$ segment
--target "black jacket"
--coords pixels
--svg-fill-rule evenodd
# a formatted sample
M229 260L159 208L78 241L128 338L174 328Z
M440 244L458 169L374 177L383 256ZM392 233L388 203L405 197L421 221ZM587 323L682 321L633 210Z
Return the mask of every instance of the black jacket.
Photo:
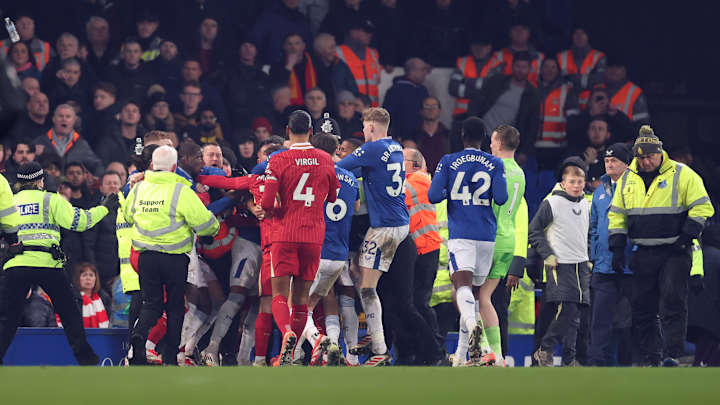
M134 150L137 138L142 139L146 131L142 125L138 124L136 131L136 136L134 140L129 140L123 137L121 133L121 123L117 120L108 130L106 135L103 136L96 149L98 156L102 161L105 168L110 162L117 161L125 164L129 159Z
M140 103L144 100L148 87L155 81L152 73L145 64L141 64L136 70L129 70L122 63L110 69L108 75L108 79L116 86L118 93L116 99L121 100L130 99L135 100Z
M98 271L102 287L109 291L109 283L113 277L119 274L119 267L118 250L116 232L116 223L117 211L110 211L102 220L89 230L83 232L83 242L87 249L88 254L86 258L89 262L95 265Z
M521 139L519 150L525 153L531 153L539 131L540 119L540 100L536 88L527 82L521 97L520 106L515 121L515 127L519 130ZM496 102L500 96L510 88L511 76L497 75L487 79L480 91L470 100L468 111L468 116L477 116L481 118L489 111Z
M262 70L260 66L248 66L239 62L228 70L227 80L223 96L228 111L232 121L233 128L249 128L252 119L271 109L272 101L270 97L270 85L269 76Z

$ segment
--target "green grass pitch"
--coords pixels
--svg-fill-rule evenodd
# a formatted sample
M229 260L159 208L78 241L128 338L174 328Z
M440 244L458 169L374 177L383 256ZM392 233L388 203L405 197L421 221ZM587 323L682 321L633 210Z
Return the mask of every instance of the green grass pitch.
M303 368L261 369L245 367L211 368L172 368L152 367L130 368L30 367L0 367L0 396L2 404L116 404L131 405L145 403L156 405L194 404L211 405L231 403L240 404L281 403L332 403L342 405L350 403L452 404L457 399L479 404L492 400L495 405L516 404L603 404L607 405L630 404L711 404L720 402L720 369L576 368L533 369L441 368L415 368L399 367L377 368Z
M350 403L424 403L444 404L457 399L479 404L491 400L495 404L596 404L615 405L627 403L638 404L711 404L720 402L720 369L576 368L533 369L392 367L382 368L301 368L261 369L245 367L209 368L205 367L185 368L144 367L136 368L42 367L2 367L0 371L0 396L2 404L116 404L131 405L145 403L156 405L194 404L211 405L230 403L241 404L276 403L332 403L342 405Z

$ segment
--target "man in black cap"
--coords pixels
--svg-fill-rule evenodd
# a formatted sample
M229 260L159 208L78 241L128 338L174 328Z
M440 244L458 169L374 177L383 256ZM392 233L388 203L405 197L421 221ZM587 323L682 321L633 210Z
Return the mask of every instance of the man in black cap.
M470 39L470 54L462 57L458 58L456 66L450 78L448 85L448 93L457 99L453 112L453 116L463 117L467 112L468 105L473 94L479 91L482 86L484 79L495 72L492 68L492 44L488 35L481 33L473 33Z
M617 182L625 171L632 160L632 151L625 143L615 143L606 148L604 155L604 165L606 173L600 178L601 184L594 192L592 201L590 223L590 259L593 264L591 284L594 294L592 309L589 357L590 365L597 366L608 366L615 365L615 353L618 352L617 360L620 365L632 365L630 334L631 320L629 306L632 289L630 268L627 263L616 271L612 266L612 255L608 243L608 215ZM611 347L614 325L619 325L618 348ZM628 243L625 250L626 258L629 258L631 244Z
M637 342L644 365L657 366L664 357L663 366L678 366L677 358L684 354L684 344L687 326L687 298L692 258L692 240L698 238L704 227L706 220L714 214L714 209L700 177L689 167L671 160L662 147L662 143L649 125L642 125L633 148L635 157L619 180L618 192L614 195L609 213L609 245L613 254L611 265L617 273L623 272L626 265L625 251L628 237L636 247L631 263L633 291L632 308L632 319L637 331ZM658 314L662 315L662 340L657 320Z
M60 228L82 232L92 227L112 210L117 210L119 204L117 195L113 194L107 197L103 205L86 210L75 208L61 196L43 191L44 187L44 179L42 167L37 162L27 162L20 167L17 175L21 190L12 198L18 208L20 215L17 237L20 243L12 246L9 259L4 265L4 270L0 279L0 359L4 356L15 334L24 304L24 298L31 285L40 285L49 296L56 311L61 317L66 335L79 365L93 365L98 363L99 359L87 342L84 331L82 317L74 301L71 285L63 270L64 256L59 247L60 239Z

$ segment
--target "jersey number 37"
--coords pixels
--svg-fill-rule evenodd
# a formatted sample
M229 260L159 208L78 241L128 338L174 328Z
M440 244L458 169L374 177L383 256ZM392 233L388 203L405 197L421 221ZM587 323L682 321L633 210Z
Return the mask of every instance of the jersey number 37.
M471 195L469 185L463 183L466 172L460 170L456 176L452 186L450 196L451 200L462 201L464 206L472 205L481 206L490 206L490 199L480 197L488 191L491 185L491 179L489 173L482 171L478 171L474 173L470 181L472 183L482 182Z

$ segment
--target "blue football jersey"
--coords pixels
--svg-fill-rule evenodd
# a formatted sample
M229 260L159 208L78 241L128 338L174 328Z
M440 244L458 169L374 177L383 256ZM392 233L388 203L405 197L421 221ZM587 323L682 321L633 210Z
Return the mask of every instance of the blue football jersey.
M359 198L359 194L358 185L355 176L350 172L336 166L335 169L340 185L337 200L333 203L325 202L325 222L326 226L325 237L323 244L321 258L329 260L347 260L349 255L349 242L350 232L355 203Z
M371 227L397 227L409 224L409 215L405 202L404 183L405 179L404 160L401 146L389 137L366 143L340 161L337 166L350 171L361 167L363 183L363 192L367 202Z
M448 226L450 239L468 239L480 241L495 241L497 226L496 218L492 208L493 201L498 205L504 204L508 198L503 160L477 149L467 148L462 151L446 155L441 160L437 167L428 194L430 202L435 203L447 199Z

